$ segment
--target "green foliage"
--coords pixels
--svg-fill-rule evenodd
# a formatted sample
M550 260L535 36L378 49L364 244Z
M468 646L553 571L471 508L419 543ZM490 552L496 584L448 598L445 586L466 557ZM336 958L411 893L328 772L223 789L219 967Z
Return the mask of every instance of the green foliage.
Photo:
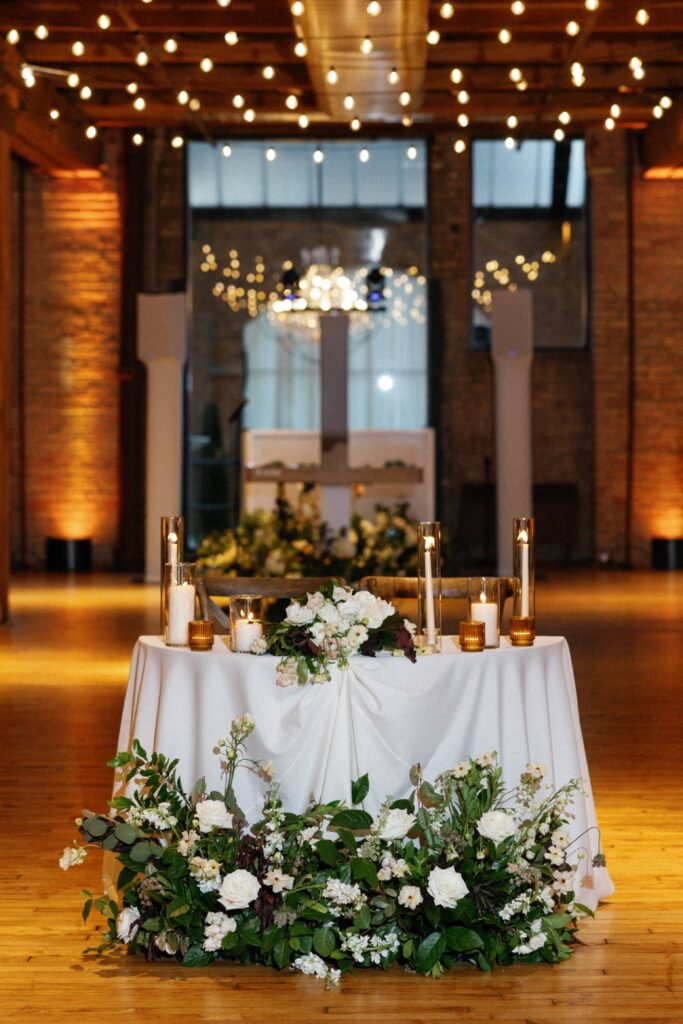
M377 817L338 801L311 805L301 815L284 810L275 784L266 793L262 820L250 828L240 819L200 831L196 799L187 796L177 773L177 762L155 752L148 756L136 742L130 754L121 753L111 762L128 782L129 795L112 802L111 816L85 811L79 825L85 847L70 848L77 864L86 845L112 850L121 867L117 882L120 903L84 890L83 920L95 910L104 918L100 954L120 947L154 957L174 958L187 967L206 966L218 958L284 968L290 965L335 983L339 972L376 965L385 968L394 961L434 978L463 960L487 972L498 964L562 962L571 954L578 919L590 911L574 903L567 857L567 806L578 784L572 782L555 793L543 788L539 769L530 765L515 790L505 796L499 767L491 755L463 762L427 783L418 766L410 773L414 788L408 797L383 804ZM233 722L229 737L218 744L226 784L205 798L224 803L226 812L234 805L233 781L236 767L260 768L246 756L246 741L254 723L246 716ZM352 801L357 805L371 795L367 774L352 782ZM479 831L488 811L507 835L493 839ZM225 880L244 885L245 872L248 882L246 895L233 906Z

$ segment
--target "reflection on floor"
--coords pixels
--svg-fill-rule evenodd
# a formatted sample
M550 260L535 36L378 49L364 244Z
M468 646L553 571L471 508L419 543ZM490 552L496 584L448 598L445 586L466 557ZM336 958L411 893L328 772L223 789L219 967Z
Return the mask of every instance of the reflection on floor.
M567 635L572 652L587 750L604 846L617 893L581 931L582 945L568 963L556 968L517 967L483 975L466 967L436 984L393 970L386 975L368 972L344 980L341 991L325 992L316 981L255 968L221 967L190 972L172 965L124 959L103 964L81 953L94 936L80 921L79 888L100 886L96 859L65 875L56 867L60 852L73 835L72 818L84 807L102 809L110 791L111 775L104 762L114 752L131 648L138 634L158 632L158 587L132 584L120 577L21 577L12 582L12 623L0 628L0 774L3 796L2 887L5 922L0 931L0 990L3 994L2 1020L69 1022L89 1010L103 1023L153 1016L169 1022L241 1020L279 1022L324 1018L363 1022L377 1014L397 1022L440 1021L568 1022L585 1021L683 1021L683 833L680 808L683 761L683 573L554 572L538 585L538 632Z

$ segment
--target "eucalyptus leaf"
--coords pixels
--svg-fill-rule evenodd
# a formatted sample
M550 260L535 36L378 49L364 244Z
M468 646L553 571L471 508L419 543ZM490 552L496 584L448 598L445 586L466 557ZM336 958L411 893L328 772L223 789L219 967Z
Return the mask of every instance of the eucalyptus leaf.
M110 827L110 823L104 819L97 817L90 817L85 819L82 827L94 838L98 838L104 835Z
M114 830L114 834L119 841L129 844L133 844L139 837L139 831L128 823L118 823Z

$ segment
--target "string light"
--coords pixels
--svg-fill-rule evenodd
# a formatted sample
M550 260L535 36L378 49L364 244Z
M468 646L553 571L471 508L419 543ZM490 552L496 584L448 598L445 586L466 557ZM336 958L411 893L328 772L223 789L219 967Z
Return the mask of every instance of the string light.
M52 108L49 113L51 120L55 121L59 119L60 115L60 111L56 108Z
M407 148L406 155L409 160L413 161L417 158L418 152L416 145L412 145Z
M225 33L224 38L225 43L230 46L235 46L239 42L237 31L231 30Z
M521 69L517 67L513 67L509 72L509 77L512 82L516 83L522 80L523 76Z
M85 100L89 100L92 96L92 90L90 86L84 85L80 90L79 94L81 99Z
M409 105L411 101L411 95L409 91L405 90L400 93L399 98L399 104L405 107Z
M221 149L222 155L226 158L230 158L232 154L232 150L230 144L225 144Z
M559 142L565 139L565 133L563 129L557 127L553 133L553 138Z
M171 146L176 149L182 148L184 144L184 140L182 136L176 134L171 140Z
M470 99L470 95L468 91L463 89L458 92L456 98L459 103L464 105L468 103Z
M528 83L525 79L521 79L520 81L516 83L516 90L523 92L528 88Z
M306 43L302 40L298 40L294 47L294 52L296 56L301 57L306 57L308 50Z
M426 40L429 45L437 45L439 42L441 37L439 31L435 29L431 29L426 36Z
M370 0L366 8L367 13L372 17L377 17L381 12L381 4L376 0Z
M409 114L404 114L401 119L402 126L408 128L412 127L413 123L413 117Z
M612 117L607 117L604 123L605 128L610 131L614 130L616 122Z
M507 136L504 141L505 148L510 150L514 149L516 145L516 140L511 136Z
M352 131L356 132L360 130L362 126L360 119L354 117L350 123L350 127Z
M561 124L565 125L569 124L571 120L571 114L567 111L563 111L558 115L558 119Z
M565 30L568 35L572 37L578 35L580 31L580 27L578 23L574 20L570 20L565 26Z
M622 111L620 105L616 103L613 103L610 108L610 113L611 117L616 118L620 116Z
M672 105L672 99L667 95L662 96L659 102L661 107L665 109L670 109Z
M253 108L247 108L243 114L243 118L245 122L249 123L253 123L256 116L255 112Z
M334 67L330 67L327 73L326 78L328 83L333 85L337 83L338 79L338 73Z
M370 151L364 146L359 153L359 160L363 163L367 163L370 159Z
M314 151L313 155L313 159L315 163L320 164L324 161L324 154L323 150L318 146Z
M219 6L223 8L227 8L230 4L232 0L217 0L218 7ZM146 0L147 3L150 0Z
M289 94L286 98L285 103L286 107L290 110L295 110L298 106L299 101L297 96L293 94Z
M648 12L645 8L640 8L635 15L635 19L637 23L641 26L645 26L650 20L650 16Z
M93 139L97 137L98 133L96 126L91 124L92 125L88 125L85 131L85 134L88 139Z
M294 0L290 8L291 14L295 17L300 17L303 15L305 8L304 3L299 0Z
M85 52L85 47L82 41L75 41L71 47L71 51L74 56L79 57L83 56Z
M514 115L509 115L506 121L507 128L513 129L518 126L518 118Z
M599 0L585 0L584 6L588 11L592 12L596 11L599 7Z
M178 48L178 43L176 39L172 37L168 37L165 41L163 45L166 52L170 54L177 52Z
M387 79L388 83L392 85L396 85L399 81L400 76L397 69L394 66L387 75Z
M454 7L452 3L446 2L448 3L442 3L440 7L440 15L443 19L447 20L453 17L455 11Z
M513 15L519 16L523 14L525 10L525 4L520 0L515 0L511 5L511 11Z
M638 56L633 56L629 61L629 68L632 72L638 67L642 67L642 61Z
M268 147L265 152L265 157L267 161L271 162L275 161L276 157L277 157L277 153L274 147Z
M213 70L214 66L213 62L211 58L206 56L201 59L199 65L200 69L205 73L209 73Z
M467 127L469 124L469 116L464 113L460 113L457 118L457 122L460 127Z
M97 24L101 30L108 30L111 24L111 19L109 15L105 13L103 13L98 16L97 20Z
M240 94L235 94L232 99L232 104L236 109L240 109L244 107L245 103L244 97Z
M298 119L298 124L301 129L306 129L309 125L309 117L303 112Z
M146 108L146 103L145 99L141 96L136 96L133 101L133 105L136 110L141 111Z
M145 50L141 50L136 54L135 60L138 65L142 67L146 66L149 62L149 57Z
M80 78L78 74L74 72L70 72L66 79L67 85L71 88L77 88L80 83Z
M201 103L199 99L194 97L189 100L189 109L195 112L201 108Z
M16 45L20 40L20 34L17 29L11 28L6 35L6 40L9 45Z
M267 80L272 80L275 75L275 69L271 65L267 65L262 68L262 77Z
M369 35L366 35L363 39L360 45L361 52L367 55L371 53L373 49L373 44L371 39Z
M460 68L454 67L450 72L449 76L451 81L455 84L460 84L463 80L464 76L462 71Z
M502 28L498 34L498 39L503 45L507 45L511 42L512 36L510 32L507 28Z
M138 91L138 84L134 81L130 81L126 86L126 91L131 95L135 95Z
M465 152L467 148L467 142L463 139L459 138L454 143L453 148L456 154L461 154Z
M645 76L645 70L642 65L634 68L632 72L634 78L638 80L642 80Z
M663 115L665 110L658 104L653 107L652 112L653 115L656 119L660 119Z
M25 86L28 88L34 88L36 81L32 68L27 65L23 65L20 73Z
M347 94L344 98L343 105L346 110L352 110L355 105L355 101L353 95Z
M180 105L184 105L188 103L190 98L188 92L185 90L180 90L177 95L177 101Z

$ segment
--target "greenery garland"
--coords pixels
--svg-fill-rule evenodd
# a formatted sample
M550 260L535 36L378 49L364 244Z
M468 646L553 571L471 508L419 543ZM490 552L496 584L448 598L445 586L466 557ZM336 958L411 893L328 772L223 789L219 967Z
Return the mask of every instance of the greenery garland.
M117 882L121 902L85 891L84 920L94 906L106 919L100 954L118 948L179 960L186 966L204 966L217 959L294 968L334 984L350 969L399 963L411 970L435 977L462 961L486 970L519 961L556 963L570 956L577 920L592 912L574 901L572 886L574 869L568 862L567 808L580 783L573 781L556 791L544 785L542 765L528 765L517 787L506 795L494 754L463 761L428 783L417 764L411 771L412 795L404 800L387 799L376 817L338 801L311 805L300 815L283 809L271 767L246 756L246 740L255 724L248 714L233 721L229 737L216 747L225 781L224 791L206 793L203 779L189 795L178 778L177 763L156 752L149 757L135 740L133 753L121 752L111 762L123 784L139 786L132 795L114 798L109 815L85 811L78 821L82 838L65 849L59 864L65 870L83 860L90 845L113 852L122 867ZM261 821L249 829L236 802L233 783L238 766L254 771L269 781ZM352 784L352 803L361 805L370 790L367 774ZM605 865L600 853L593 863Z

